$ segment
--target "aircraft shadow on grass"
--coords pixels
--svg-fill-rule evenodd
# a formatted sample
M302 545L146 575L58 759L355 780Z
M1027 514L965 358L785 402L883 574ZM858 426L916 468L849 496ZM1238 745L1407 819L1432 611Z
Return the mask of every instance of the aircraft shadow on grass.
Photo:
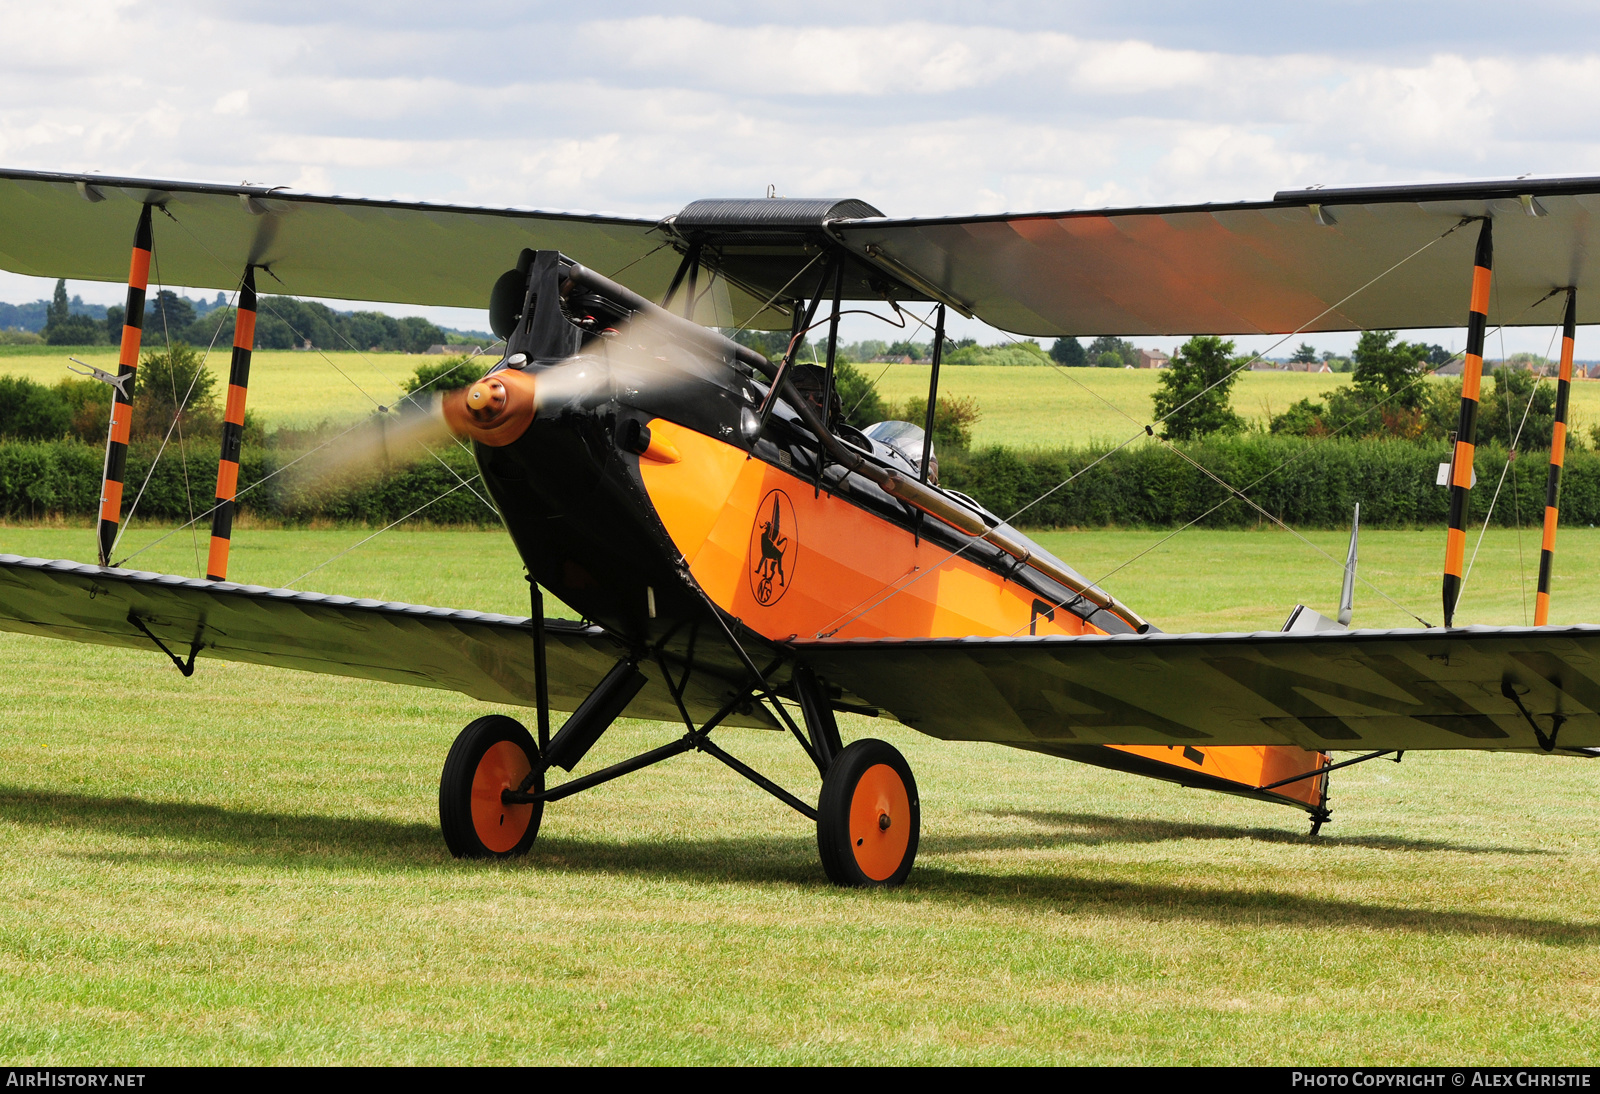
M377 819L259 812L210 805L42 791L0 786L0 822L27 827L99 831L127 838L188 841L212 846L190 850L67 852L70 856L109 862L180 862L211 866L280 864L291 868L437 869L455 872L488 867L455 862L447 853L434 825ZM992 874L920 864L899 899L1000 903L1030 910L1119 912L1132 918L1305 928L1360 927L1432 934L1489 934L1563 945L1600 945L1600 924L1479 913L1388 906L1282 892L1121 881L1081 875ZM827 887L815 865L812 837L780 836L690 840L675 834L671 841L606 842L565 837L541 838L527 858L494 867L505 871L552 870L727 882ZM1057 824L1137 831L1140 842L1164 838L1264 838L1263 830L1136 821L1075 814L1016 814L1056 819ZM921 845L932 853L1098 842L1105 839L978 839L933 838Z
M1040 827L1036 834L1012 833L939 838L936 849L948 852L996 850L1028 846L1055 846L1157 843L1178 840L1249 840L1257 842L1335 848L1350 847L1386 851L1441 852L1465 854L1526 855L1552 855L1551 850L1503 845L1473 845L1444 840L1378 835L1346 836L1326 834L1313 838L1305 833L1302 822L1295 820L1298 830L1253 826L1244 826L1040 810L988 810L984 815L1028 821ZM934 849L925 839L923 847Z

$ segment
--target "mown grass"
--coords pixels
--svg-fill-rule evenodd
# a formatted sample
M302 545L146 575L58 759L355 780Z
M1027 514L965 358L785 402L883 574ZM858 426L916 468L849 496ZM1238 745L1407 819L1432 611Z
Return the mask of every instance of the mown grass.
M822 881L810 825L706 757L687 756L554 805L529 859L504 866L453 862L436 833L436 774L455 730L487 708L453 695L203 661L187 681L158 656L3 635L0 689L0 1057L11 1063L310 1062L775 1062L1594 1063L1600 994L1600 857L1594 764L1523 756L1418 754L1340 772L1333 780L1334 823L1312 841L1299 814L988 746L937 743L894 725L848 719L846 736L881 735L902 748L917 773L924 807L923 849L909 885L894 893L838 892ZM1188 533L1119 574L1113 587L1169 629L1276 625L1296 599L1331 608L1339 573L1277 532ZM318 572L303 587L517 612L525 591L515 557L498 534L395 530ZM234 558L239 579L274 583L294 576L365 533L241 529ZM1437 534L1386 532L1363 536L1364 573L1422 609L1437 599ZM1471 622L1516 622L1515 532L1493 533L1467 592ZM1050 547L1093 575L1154 542L1155 532L1054 533ZM816 786L793 745L777 735L733 730L723 744L803 794ZM1593 570L1600 533L1564 532L1558 618L1596 617L1581 575ZM86 557L89 529L2 527L0 551ZM585 769L668 739L672 727L631 722L608 733ZM141 558L182 563L190 547L169 541ZM1383 622L1370 594L1360 596L1357 621ZM1342 555L1342 536L1312 537Z
M983 417L974 429L974 444L1058 448L1122 442L1148 422L1158 374L1147 370L974 366L941 370L941 392L977 398ZM400 386L427 357L392 353L257 351L253 359L248 407L268 426L306 427L325 420L344 421L370 412L375 405L391 403L400 393ZM1251 424L1261 427L1302 397L1320 401L1322 393L1351 380L1348 374L1250 372L1242 373L1231 395L1233 408ZM67 376L65 349L30 347L0 347L0 372L52 384ZM862 365L888 401L902 403L911 396L926 396L929 367L910 365ZM1600 424L1600 384L1584 381L1573 384L1570 417L1574 434L1586 442L1589 425ZM71 354L113 372L116 351L108 346ZM213 351L211 366L225 378L228 360L227 346Z

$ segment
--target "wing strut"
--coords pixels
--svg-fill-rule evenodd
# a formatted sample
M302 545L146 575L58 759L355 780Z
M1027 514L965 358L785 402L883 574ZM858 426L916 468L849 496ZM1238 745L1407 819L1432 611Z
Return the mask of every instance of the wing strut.
M934 342L931 358L930 384L925 417L923 448L919 472L919 481L925 484L929 482L931 460L933 452L932 445L939 377L944 337L946 312L944 303L939 303L936 314Z
M257 302L253 265L246 265L236 308L232 355L222 434L207 572L208 580L226 581L241 454L245 408L255 329Z
M120 343L118 377L121 383L114 386L112 408L107 440L98 531L98 558L101 566L108 566L119 528L133 400L127 389L139 363L145 300L153 244L151 203L143 206L136 228L129 274L123 330Z
M535 695L537 719L537 738L541 757L548 750L551 734L547 651L543 594L531 570L527 575L531 592L531 614L529 622L533 639L535 670Z
M844 261L835 262L832 305L828 328L825 372L822 402L825 420L830 414L835 394L835 382L837 358L838 332L840 318L844 275ZM817 474L817 489L820 489L822 462L819 458ZM841 417L846 413L841 406Z
M1541 627L1548 623L1551 578L1559 512L1559 491L1566 447L1567 417L1573 364L1576 318L1576 288L1569 288L1564 320L1554 425L1547 482L1547 493L1534 624Z
M1442 594L1445 627L1450 628L1461 587L1466 523L1472 483L1477 421L1493 257L1492 219L1484 217L1475 253L1461 399L1450 481L1451 495L1448 523L1446 556Z

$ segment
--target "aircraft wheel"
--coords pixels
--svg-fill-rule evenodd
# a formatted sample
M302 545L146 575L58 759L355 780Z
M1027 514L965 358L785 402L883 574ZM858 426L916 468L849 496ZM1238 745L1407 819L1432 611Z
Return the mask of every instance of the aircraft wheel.
M855 741L838 755L824 777L818 807L818 847L824 869L831 882L846 887L895 887L903 883L910 872L917 850L920 831L920 808L916 785L907 761L891 744L873 738Z
M538 749L527 729L514 719L501 715L489 715L473 721L459 733L446 759L440 780L439 805L441 829L448 849L456 858L508 858L525 854L535 838L542 818L543 803L506 805L500 800L503 789L517 789L533 767ZM537 774L531 789L536 792L544 790L543 773Z

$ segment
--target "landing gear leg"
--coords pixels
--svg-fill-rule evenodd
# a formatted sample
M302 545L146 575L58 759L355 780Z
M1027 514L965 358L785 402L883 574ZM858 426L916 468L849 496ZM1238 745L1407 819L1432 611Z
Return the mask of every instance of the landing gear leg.
M837 722L824 685L811 670L801 666L794 671L794 684L810 739L811 749L820 774L824 774L843 750Z
M914 861L920 836L920 806L914 778L904 757L889 743L871 738L855 741L839 753L824 775L817 811L818 849L824 869L831 882L846 887L897 887L906 880Z

